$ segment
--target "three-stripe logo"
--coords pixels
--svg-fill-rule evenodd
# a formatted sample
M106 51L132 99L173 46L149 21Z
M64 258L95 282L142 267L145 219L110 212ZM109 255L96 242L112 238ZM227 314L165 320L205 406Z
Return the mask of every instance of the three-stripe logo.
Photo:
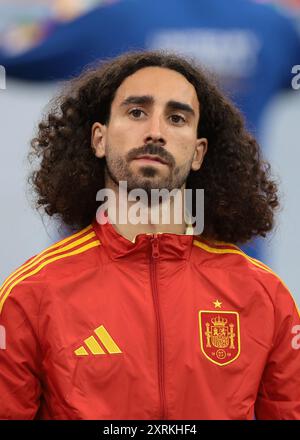
M91 354L94 355L101 355L109 353L110 354L122 353L122 352L116 343L110 335L103 325L101 325L93 331L96 336L92 335L84 340L84 344L74 351L76 356L87 356ZM101 342L102 346L100 345L99 341Z

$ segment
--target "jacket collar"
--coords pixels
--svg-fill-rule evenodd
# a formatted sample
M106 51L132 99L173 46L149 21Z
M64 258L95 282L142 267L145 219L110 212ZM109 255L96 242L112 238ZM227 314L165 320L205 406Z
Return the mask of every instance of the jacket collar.
M192 248L194 236L192 234L192 230L190 225L187 225L186 233L184 234L163 233L149 234L142 233L137 235L132 242L120 234L111 223L99 224L96 218L95 218L92 225L97 236L101 244L111 259L118 259L126 257L132 259L151 258L151 257L155 240L158 247L159 258L164 259L188 259Z

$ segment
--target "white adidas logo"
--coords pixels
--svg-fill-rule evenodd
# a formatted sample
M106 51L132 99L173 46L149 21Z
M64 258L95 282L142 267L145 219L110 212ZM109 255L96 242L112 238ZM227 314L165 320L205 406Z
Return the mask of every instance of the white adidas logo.
M5 350L6 348L6 331L4 326L0 325L0 349Z

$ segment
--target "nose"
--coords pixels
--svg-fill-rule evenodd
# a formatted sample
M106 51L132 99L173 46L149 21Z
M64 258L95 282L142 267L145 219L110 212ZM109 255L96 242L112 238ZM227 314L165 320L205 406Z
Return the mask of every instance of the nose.
M144 144L153 143L163 146L166 145L166 140L162 133L162 131L161 124L162 126L161 118L157 115L153 115L149 120L149 125L148 123L147 131L144 138Z

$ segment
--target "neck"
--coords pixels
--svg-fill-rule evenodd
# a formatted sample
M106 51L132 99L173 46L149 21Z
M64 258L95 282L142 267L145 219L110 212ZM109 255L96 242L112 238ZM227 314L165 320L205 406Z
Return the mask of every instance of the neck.
M129 200L127 189L122 189L109 179L106 183L106 189L111 189L116 197L107 199L106 206L108 209L108 216L111 217L109 213L114 212L113 225L120 234L132 242L137 235L144 233L148 234L163 233L184 234L186 229L184 214L183 192L185 185L179 190L176 199L182 201L177 203L174 197L156 203L151 203L151 195L145 199L133 200Z

